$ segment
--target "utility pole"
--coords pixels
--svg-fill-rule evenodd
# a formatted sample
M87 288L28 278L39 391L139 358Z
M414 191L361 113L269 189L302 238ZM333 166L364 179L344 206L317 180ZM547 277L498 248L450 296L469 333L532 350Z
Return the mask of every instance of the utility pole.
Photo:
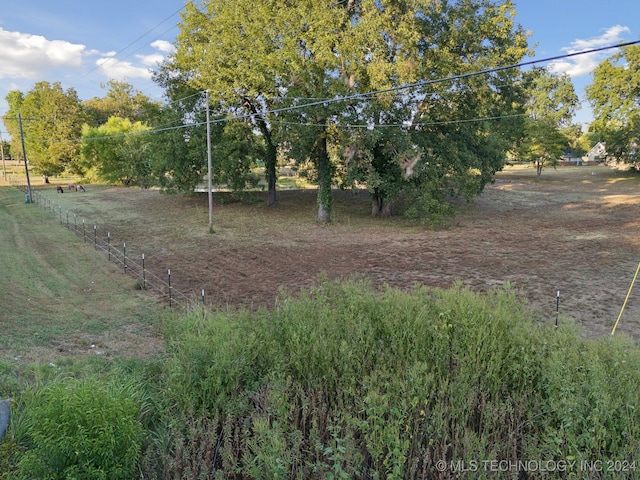
M1 131L0 134L0 156L2 157L3 167L3 178L5 182L7 179L6 168L4 152L4 143L3 141Z
M18 114L19 124L21 139L23 153L27 185L28 192L27 193L27 203L32 203L32 194L30 181L27 160L27 156L25 147L23 129L22 124L22 120L20 112Z
M209 96L208 89L205 93L206 105L206 120L207 142L207 150L208 172L208 192L209 214L209 229L210 233L213 233L213 209L212 186L212 169L211 146L210 123L210 117Z

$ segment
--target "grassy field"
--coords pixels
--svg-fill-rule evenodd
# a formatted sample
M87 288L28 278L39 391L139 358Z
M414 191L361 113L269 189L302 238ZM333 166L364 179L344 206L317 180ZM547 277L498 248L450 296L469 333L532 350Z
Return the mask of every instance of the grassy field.
M535 168L507 167L474 203L460 206L459 214L437 230L399 218L371 219L368 194L334 191L334 223L328 227L315 224L315 190L280 191L278 206L267 208L260 191L243 203L224 193L214 193L214 234L209 233L207 195L165 195L157 191L87 184L87 192L56 193L56 184L66 185L67 179L52 179L52 184L44 184L41 177L32 178L33 189L54 208L24 204L24 194L8 185L1 188L0 229L3 299L0 313L3 323L0 356L42 359L99 352L108 355L143 355L161 348L151 325L154 311L166 309L167 301L151 291L136 290L140 280L125 274L58 222L61 210L63 223L86 221L91 234L95 223L103 243L109 231L113 245L121 249L126 241L129 258L138 260L144 252L149 273L164 278L171 268L173 289L195 299L204 288L207 304L213 307L273 307L281 288L293 293L315 285L322 274L331 279L358 276L368 278L377 289L385 285L409 290L415 284L446 288L457 282L481 292L509 282L545 323L555 321L556 291L561 290L560 318L581 324L585 336L597 338L609 335L637 266L640 231L636 208L640 201L640 177L606 167L568 167L544 171L540 182L535 181ZM640 302L636 287L628 302L618 332L640 337Z
M472 204L460 204L459 214L436 229L398 217L372 219L370 198L366 192L334 191L334 222L328 226L315 224L316 203L315 189L281 191L276 207L266 207L263 192L253 192L246 202L239 202L227 193L214 192L214 234L209 233L207 195L164 195L158 191L89 185L86 192L57 194L54 187L36 179L34 188L58 206L97 226L102 241L110 231L113 246L126 244L131 259L145 255L149 271L164 279L171 268L173 289L195 298L205 289L207 304L216 307L272 307L281 289L293 292L315 285L323 273L331 279L358 276L369 278L377 289L385 285L407 289L416 284L446 288L458 281L480 293L509 282L518 290L543 321L555 321L556 291L561 291L560 317L570 318L583 327L584 335L596 338L609 335L640 259L640 223L637 219L637 208L640 203L640 176L608 167L567 167L545 170L538 182L534 167L506 167ZM640 299L637 287L628 302L618 331L640 339Z
M84 248L72 234L57 225L45 211L32 204L26 204L24 194L16 188L5 186L0 188L0 280L2 299L0 303L0 321L2 328L0 339L0 355L3 359L45 362L56 362L61 356L95 354L110 356L144 354L157 348L158 344L151 322L158 305L154 298L134 289L134 281L125 277L113 266L103 261L89 248Z
M490 474L456 471L462 461L531 461L572 462L567 478L635 478L640 443L639 370L640 304L638 293L631 295L617 336L608 335L638 262L640 182L636 175L602 167L547 170L539 183L532 168L507 168L474 204L460 205L460 214L436 230L399 218L372 219L367 193L335 192L334 224L316 225L314 191L281 192L278 206L266 208L261 193L245 204L216 191L215 233L208 232L206 195L171 196L155 191L89 185L86 192L56 193L55 185L34 182L41 204L25 204L24 194L14 187L0 186L0 231L3 298L0 314L0 397L13 397L15 419L0 446L0 478L66 478L79 472L95 479L99 469L109 478L149 478L499 478ZM178 289L193 293L206 284L209 303L223 310L194 309L182 315L167 315L166 298L137 288L139 282L66 226L66 210L98 226L101 239L110 231L114 246L126 241L132 258L145 251L151 270L173 269ZM626 468L615 472L596 472L584 466L593 461ZM560 326L554 329L556 288L562 291ZM353 275L367 280L332 281ZM130 452L125 474L122 451ZM527 478L546 478L543 472L535 472Z

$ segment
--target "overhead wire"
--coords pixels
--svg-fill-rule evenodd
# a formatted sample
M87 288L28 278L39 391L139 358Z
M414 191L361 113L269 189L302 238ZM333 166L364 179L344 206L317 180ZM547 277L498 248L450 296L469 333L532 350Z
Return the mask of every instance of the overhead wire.
M435 79L421 81L383 89L350 95L335 97L307 103L303 104L265 110L261 115L282 113L295 110L366 98L377 95L386 93L403 91L449 81L451 81L518 68L550 62L557 60L609 50L615 48L620 48L633 45L640 44L640 40L616 44L592 49L539 59L502 66ZM250 113L233 116L232 118L239 119L244 119L253 117L257 114ZM231 118L226 117L223 119L210 121L210 123L217 123L221 121L229 121Z
M121 49L111 56L108 57L106 61L96 65L94 68L84 73L83 77L103 66L109 60L115 59L118 55L132 46L145 37L150 33L166 22L173 17L178 14L182 11L184 7L182 7L176 11L150 29L123 48ZM128 54L126 58L132 54ZM168 31L172 29L166 30Z
M377 95L413 89L444 82L458 80L475 76L499 72L511 69L520 68L593 53L640 44L640 40L635 40L614 45L610 45L582 51L569 53L561 55L501 66L440 78L421 81L383 89L343 96L338 96L301 104L265 110L258 114L262 116L281 113L308 108L361 99L365 99ZM194 122L173 127L146 130L142 132L130 132L117 135L95 138L113 138L122 137L133 134L147 134L202 125L206 125L207 122ZM209 125L234 120L251 119L257 116L254 112L221 117L217 119L209 120ZM461 119L457 121L486 121L489 117L481 119ZM184 98L188 98L205 92L201 91ZM457 122L455 120L442 121L446 123ZM68 141L83 141L81 139ZM439 124L435 122L428 125Z

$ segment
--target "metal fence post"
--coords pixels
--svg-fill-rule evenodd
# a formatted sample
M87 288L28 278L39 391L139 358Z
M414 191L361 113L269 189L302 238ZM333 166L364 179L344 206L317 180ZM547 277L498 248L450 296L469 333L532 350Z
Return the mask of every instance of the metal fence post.
M172 305L172 295L171 276L171 271L172 270L168 269L168 277L169 295L169 306L171 309Z

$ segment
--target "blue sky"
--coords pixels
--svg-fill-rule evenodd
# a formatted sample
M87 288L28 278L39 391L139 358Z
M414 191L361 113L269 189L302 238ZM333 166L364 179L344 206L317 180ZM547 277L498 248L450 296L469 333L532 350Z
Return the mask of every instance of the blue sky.
M81 100L105 96L106 90L100 86L112 79L125 81L152 98L161 99L162 92L151 80L151 70L167 55L178 32L179 14L185 2L181 0L155 0L151 2L136 0L111 0L104 2L91 2L71 0L2 0L0 7L0 117L9 109L5 98L10 90L30 91L38 81L61 82L63 89L74 88ZM0 131L4 130L4 125L0 124Z
M528 0L516 0L517 20L526 29L532 33L528 43L536 50L533 59L541 59L640 39L640 5L635 0ZM584 87L593 81L592 71L600 62L618 51L615 49L592 55L582 55L549 65L551 69L560 73L567 73L571 76L576 93L580 98L584 99ZM574 119L575 123L589 123L592 118L591 109L586 101Z
M167 55L178 32L179 12L184 4L184 0L156 0L150 2L135 0L114 0L96 3L72 0L3 0L0 10L0 117L7 111L6 96L10 90L29 91L37 81L60 82L64 89L75 88L81 100L104 96L106 92L101 86L110 79L124 80L152 98L161 99L162 92L152 83L150 70ZM634 0L520 0L516 2L517 21L531 33L530 45L536 49L534 59L542 59L582 50L640 39L640 8ZM591 72L598 63L616 51L611 50L599 55L583 55L551 65L552 70L571 74L578 96L583 97L583 89L592 79ZM578 123L588 123L591 119L590 107L585 103L574 120Z

